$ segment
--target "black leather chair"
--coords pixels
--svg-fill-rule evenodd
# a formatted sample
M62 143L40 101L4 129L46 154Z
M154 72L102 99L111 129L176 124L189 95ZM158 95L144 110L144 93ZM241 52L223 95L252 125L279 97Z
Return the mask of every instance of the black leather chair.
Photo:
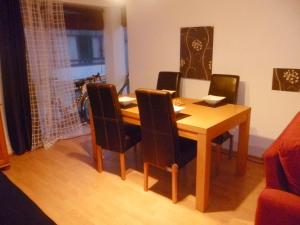
M138 126L136 126L124 123L122 119L121 111L115 86L111 84L91 83L87 85L87 90L90 102L92 115L89 117L92 118L94 130L91 131L95 133L96 142L98 153L97 151L98 163L97 167L99 171L102 172L102 148L111 151L118 152L120 156L121 177L124 181L126 177L125 175L126 171L125 162L125 152L137 144L141 140L140 129Z
M179 72L173 72L161 71L158 76L157 85L156 89L159 90L164 90L162 89L174 91L176 92L172 95L172 97L179 97L180 95L180 84L181 76Z
M208 94L211 95L223 96L227 97L223 100L223 102L232 104L236 104L237 100L238 91L239 83L239 76L235 75L215 74L213 74L211 78L209 90ZM217 171L221 155L222 145L226 140L230 139L229 156L230 159L232 155L233 145L233 136L230 132L226 132L213 139L213 143L215 143L217 147Z
M177 202L177 178L178 168L182 167L190 161L196 156L196 142L185 138L179 137L177 128L175 115L173 107L170 93L156 90L138 89L136 92L141 124L141 130L142 134L141 147L143 152L144 166L144 190L148 191L148 186L149 164L168 171L172 173L172 199L174 203Z

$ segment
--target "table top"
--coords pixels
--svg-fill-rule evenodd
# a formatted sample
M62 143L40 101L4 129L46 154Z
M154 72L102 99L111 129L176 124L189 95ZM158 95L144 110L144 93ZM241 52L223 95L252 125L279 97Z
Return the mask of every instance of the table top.
M198 99L183 98L181 96L180 100L185 108L180 112L191 115L177 121L177 126L179 130L186 130L190 132L194 132L198 134L207 134L213 129L215 133L212 135L214 136L221 134L224 130L228 130L232 128L247 117L251 110L251 108L247 106L232 104L226 104L215 107L211 107L202 105L195 104L193 103L201 101ZM133 108L122 109L122 115L134 119L139 120L139 116L138 107L131 107ZM223 129L214 129L221 125ZM173 102L178 102L178 100L174 99Z

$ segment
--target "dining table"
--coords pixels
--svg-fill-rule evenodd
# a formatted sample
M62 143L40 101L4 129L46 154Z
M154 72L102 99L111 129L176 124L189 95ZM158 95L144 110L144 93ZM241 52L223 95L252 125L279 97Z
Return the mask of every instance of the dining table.
M212 105L208 104L201 100L181 97L173 99L173 104L183 106L179 114L187 115L177 120L178 135L190 139L197 141L196 172L196 187L195 206L197 210L203 212L208 209L211 171L212 140L219 135L220 135L229 130L238 126L238 141L236 157L236 163L235 174L241 176L246 173L248 152L248 147L250 123L251 107L237 104L224 104L224 103ZM121 109L123 121L131 124L140 125L139 113L137 105L134 103ZM94 155L96 159L96 154L94 151Z

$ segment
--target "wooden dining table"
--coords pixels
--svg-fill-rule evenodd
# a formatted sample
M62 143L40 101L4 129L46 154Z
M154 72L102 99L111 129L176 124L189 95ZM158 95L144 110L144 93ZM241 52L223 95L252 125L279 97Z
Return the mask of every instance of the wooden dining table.
M247 106L232 104L209 105L202 102L198 99L181 98L173 99L174 104L180 103L184 108L180 113L188 115L187 116L177 121L178 132L180 136L197 141L196 174L196 209L203 212L207 209L209 197L211 165L211 143L214 138L223 133L237 126L239 127L238 144L236 164L236 175L244 175L246 171L247 163L249 132L251 108ZM124 122L140 125L139 113L137 105L132 107L127 107L121 110Z

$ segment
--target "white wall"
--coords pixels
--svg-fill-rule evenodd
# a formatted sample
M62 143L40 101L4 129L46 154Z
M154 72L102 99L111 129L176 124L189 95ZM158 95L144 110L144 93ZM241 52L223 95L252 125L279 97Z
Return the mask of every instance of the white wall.
M249 154L260 156L265 149L278 135L300 108L300 93L272 91L272 68L300 68L300 0L226 0L151 0L147 1L135 0L128 0L127 7L129 54L129 62L130 80L132 89L143 87L154 88L157 80L157 75L160 70L179 71L180 43L180 28L194 26L214 26L213 73L238 74L241 80L239 103L252 106L250 147ZM184 79L182 86L182 95L186 97L193 97L198 98L207 94L209 82L198 80Z
M124 33L123 27L121 25L121 7L108 7L104 9L104 15L103 13L104 19L104 48L106 68L107 82L110 83L115 84L118 91L121 88L124 82L127 71L126 70L125 50Z

